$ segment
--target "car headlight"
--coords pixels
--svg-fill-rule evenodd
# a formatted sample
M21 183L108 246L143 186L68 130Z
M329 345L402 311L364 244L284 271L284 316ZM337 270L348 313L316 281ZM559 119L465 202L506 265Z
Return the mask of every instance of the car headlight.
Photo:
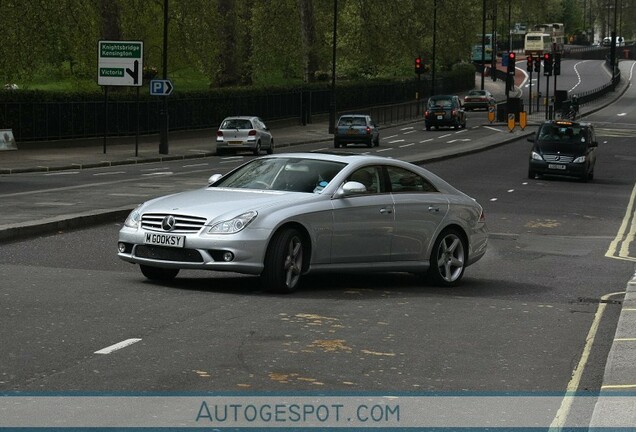
M131 228L139 228L139 226L141 218L141 214L138 210L140 206L136 208L128 215L128 216L124 223L125 226Z
M535 160L542 161L544 160L541 155L536 152L533 151L531 154L531 159Z
M586 156L580 156L575 159L574 159L573 163L584 163L586 160Z
M207 234L233 234L241 231L255 219L258 214L256 211L251 211L242 214L232 219L220 222L210 227Z

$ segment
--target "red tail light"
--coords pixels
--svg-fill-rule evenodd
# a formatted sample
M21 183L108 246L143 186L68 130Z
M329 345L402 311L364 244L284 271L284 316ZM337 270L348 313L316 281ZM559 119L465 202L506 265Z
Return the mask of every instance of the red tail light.
M250 130L248 134L250 136L255 136L256 134L256 130Z
M479 220L479 222L484 223L485 221L485 213L482 208L481 214Z
M218 137L222 137L223 136L223 132L221 130L217 130L217 135Z
M458 116L457 115L457 110L455 109L454 108L451 112L451 116L454 117Z
M367 126L366 129L366 134L369 135L371 134L371 128Z
M424 117L427 118L430 116L430 113L427 109L424 113Z

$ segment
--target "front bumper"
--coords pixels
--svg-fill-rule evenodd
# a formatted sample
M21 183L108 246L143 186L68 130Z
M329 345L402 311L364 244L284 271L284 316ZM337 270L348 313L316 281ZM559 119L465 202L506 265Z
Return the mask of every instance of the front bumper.
M225 235L185 234L185 242L182 248L144 244L146 230L123 227L119 234L119 244L123 246L124 252L118 252L118 257L123 260L132 263L165 268L196 269L222 271L254 275L259 275L264 267L264 257L269 238L269 232L265 230L247 229L238 233ZM232 254L232 261L225 261L223 257L228 252Z
M570 176L573 177L582 177L587 174L587 163L572 163L574 162L564 163L549 162L532 159L530 161L530 170L536 174L543 175Z

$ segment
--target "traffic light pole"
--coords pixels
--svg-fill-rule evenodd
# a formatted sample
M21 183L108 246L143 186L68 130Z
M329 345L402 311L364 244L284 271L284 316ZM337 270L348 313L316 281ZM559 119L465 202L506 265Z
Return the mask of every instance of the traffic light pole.
M529 94L528 98L529 98L528 102L529 110L529 115L532 114L532 65L533 67L532 63L531 66L529 74Z
M545 98L546 102L545 119L548 120L549 120L551 116L549 114L549 81L550 75L546 75L546 94Z

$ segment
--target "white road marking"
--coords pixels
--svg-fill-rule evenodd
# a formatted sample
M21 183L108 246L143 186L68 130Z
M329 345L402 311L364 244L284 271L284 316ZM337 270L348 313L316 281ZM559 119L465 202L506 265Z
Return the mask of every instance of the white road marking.
M382 152L389 151L393 150L393 148L383 148L385 149L381 149L377 150L378 153Z
M415 130L411 130L407 132L404 132L404 134L409 134L414 133L417 131Z
M77 203L59 202L36 202L35 205L54 207L57 206L72 206L77 205Z
M79 171L61 171L57 172L52 172L44 174L46 176L66 175L70 175L79 174Z
M497 201L499 199L495 198L491 198L490 201L493 202Z
M114 171L116 172L111 172L95 173L92 175L97 176L103 176L112 175L125 174L125 171Z
M636 207L636 184L632 191L625 214L618 232L616 236L609 246L605 256L611 258L621 259L631 261L636 261L636 259L629 256L629 247L631 243L636 237L636 213L634 210Z
M142 174L142 176L162 176L171 175L174 173L170 171L166 171L164 172L158 172Z
M397 140L389 141L390 144L401 142L403 142L406 140L404 139L401 139Z
M419 143L423 143L428 142L433 140L433 138L429 138L431 139L427 139L419 142Z
M626 113L621 113L617 114L617 116L622 117L622 116L626 116L628 114Z
M189 168L194 167L205 166L210 165L207 163L201 163L197 164L183 165L182 168Z
M514 189L509 189L507 192L509 193L514 192Z
M113 196L130 197L146 197L150 195L151 194L147 194L129 193L110 193L109 196Z
M142 340L143 339L137 338L131 338L115 344L110 346L94 352L96 354L109 354L113 352L131 345Z
M451 135L452 134L446 134L438 137L441 139L442 138L445 138Z
M388 136L383 139L389 139L397 137L399 135L391 135L393 136Z
M329 148L328 147L324 147L322 148L318 148L320 149L311 150L314 152L321 152L329 150Z
M493 127L487 126L482 126L485 128L495 131L499 132L503 132L503 130Z
M153 168L148 168L142 169L139 171L144 172L157 171L165 169L164 167L157 167Z
M408 127L406 127L399 129L403 131L405 130L414 129L414 127L412 126Z
M408 144L401 145L398 147L403 148L415 145L415 143L410 143Z

